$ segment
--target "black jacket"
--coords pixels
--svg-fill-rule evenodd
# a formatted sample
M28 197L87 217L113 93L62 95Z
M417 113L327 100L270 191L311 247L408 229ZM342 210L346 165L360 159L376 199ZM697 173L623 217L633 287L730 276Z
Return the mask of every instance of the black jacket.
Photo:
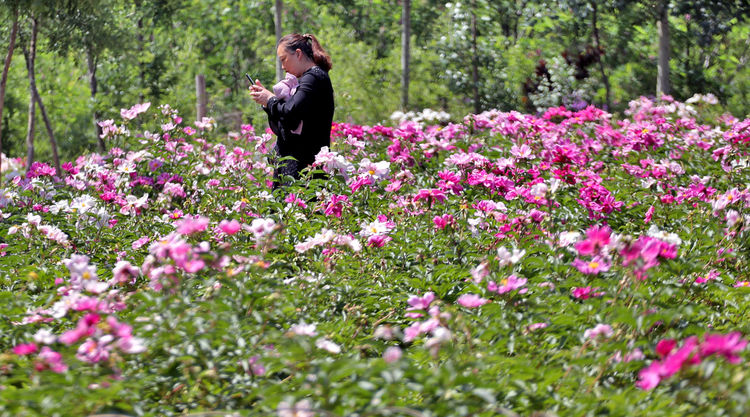
M333 90L328 73L317 66L313 66L304 73L298 80L299 84L295 94L288 99L284 100L272 97L264 108L268 116L269 124L272 130L277 136L278 153L281 157L292 156L298 161L298 169L300 170L314 162L315 155L325 146L330 146L330 136L334 110L334 103ZM303 124L301 134L290 133L299 126L301 120Z

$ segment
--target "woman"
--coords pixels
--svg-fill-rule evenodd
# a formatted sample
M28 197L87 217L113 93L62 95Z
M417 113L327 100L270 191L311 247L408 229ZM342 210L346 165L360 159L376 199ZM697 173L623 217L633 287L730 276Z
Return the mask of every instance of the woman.
M262 105L268 116L269 125L277 137L276 152L280 158L291 156L294 160L282 161L274 175L274 188L279 187L280 177L286 174L298 179L300 171L314 162L315 155L325 146L330 146L330 136L334 110L333 90L328 73L332 66L330 57L312 34L289 34L280 39L277 49L277 54L284 70L298 78L298 85L295 93L287 98L278 98L257 80L250 88L250 93L254 101ZM297 130L302 125L301 131Z

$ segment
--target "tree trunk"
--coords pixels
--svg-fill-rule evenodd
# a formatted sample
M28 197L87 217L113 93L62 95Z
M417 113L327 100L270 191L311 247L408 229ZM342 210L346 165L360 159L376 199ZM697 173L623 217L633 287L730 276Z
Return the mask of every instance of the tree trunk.
M24 46L24 54L26 61L27 70L29 81L29 98L28 119L26 143L27 143L27 172L34 161L34 135L36 111L36 107L35 92L36 90L34 72L34 64L36 49L37 25L36 19L32 15L31 20L32 30L28 51Z
M277 44L283 35L282 22L283 0L275 0L274 17L275 15L275 32ZM276 63L276 77L278 81L284 78L283 70L280 61L277 56Z
M98 82L96 76L96 71L97 63L91 45L88 45L86 50L87 54L87 58L88 74L90 85L91 99L95 106L95 100L98 89ZM94 107L93 114L93 121L99 154L104 154L106 151L105 143L101 137L102 133L102 128L98 125L100 116L96 108Z
M207 114L207 99L205 77L202 73L196 76L196 111L197 121L201 121Z
M53 155L53 159L57 174L59 177L61 174L61 169L58 152L57 143L52 129L51 124L35 83L34 81L33 86L33 97L36 102L39 106L45 125L50 142L51 147Z
M471 7L471 37L472 59L472 70L474 113L479 115L481 108L479 98L479 80L478 65L477 30L476 7L476 1L472 0Z
M657 22L657 28L659 44L658 49L657 82L656 93L657 99L663 95L670 94L671 87L670 86L670 37L668 17L668 8L669 0L664 0L661 4L659 12L659 19Z
M143 16L139 16L137 22L137 41L139 56L143 56L144 52L143 20ZM145 75L144 62L139 58L138 62L139 68L140 89L139 94L139 103L143 103L144 99L143 91L145 87ZM141 8L142 0L135 0L136 11Z
M410 71L410 37L411 25L410 12L411 0L403 0L402 21L402 54L401 58L402 70L402 77L401 82L402 86L401 105L402 109L406 111L409 104L409 93Z
M597 1L590 1L593 8L592 19L593 33L597 50L597 53L599 53L598 62L599 60L599 67L603 82L605 86L605 101L608 112L611 108L611 98L610 85L608 77L605 71L602 54L601 53L602 49L601 47L597 22L598 15L597 14Z
M15 8L14 13L13 24L12 24L9 42L8 52L6 56L2 76L0 80L0 155L2 155L2 118L4 106L4 100L8 74L15 46L15 42L18 29L18 10ZM2 157L0 157L0 185L2 182Z

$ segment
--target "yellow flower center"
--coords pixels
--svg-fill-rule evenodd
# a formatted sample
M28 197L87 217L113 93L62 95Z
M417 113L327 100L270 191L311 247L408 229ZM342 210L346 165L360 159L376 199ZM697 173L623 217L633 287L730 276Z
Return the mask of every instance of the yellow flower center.
M600 266L599 262L598 262L593 261L588 264L589 268L594 269L598 268Z
M502 287L503 286L507 286L508 284L508 279L505 279L501 280Z

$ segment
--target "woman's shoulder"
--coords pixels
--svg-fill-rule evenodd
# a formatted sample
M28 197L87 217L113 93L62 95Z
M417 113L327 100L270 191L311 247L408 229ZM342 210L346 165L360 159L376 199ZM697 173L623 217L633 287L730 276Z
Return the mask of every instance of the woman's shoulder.
M306 78L311 81L314 80L320 80L329 79L328 73L316 65L310 68L304 72L301 78Z

